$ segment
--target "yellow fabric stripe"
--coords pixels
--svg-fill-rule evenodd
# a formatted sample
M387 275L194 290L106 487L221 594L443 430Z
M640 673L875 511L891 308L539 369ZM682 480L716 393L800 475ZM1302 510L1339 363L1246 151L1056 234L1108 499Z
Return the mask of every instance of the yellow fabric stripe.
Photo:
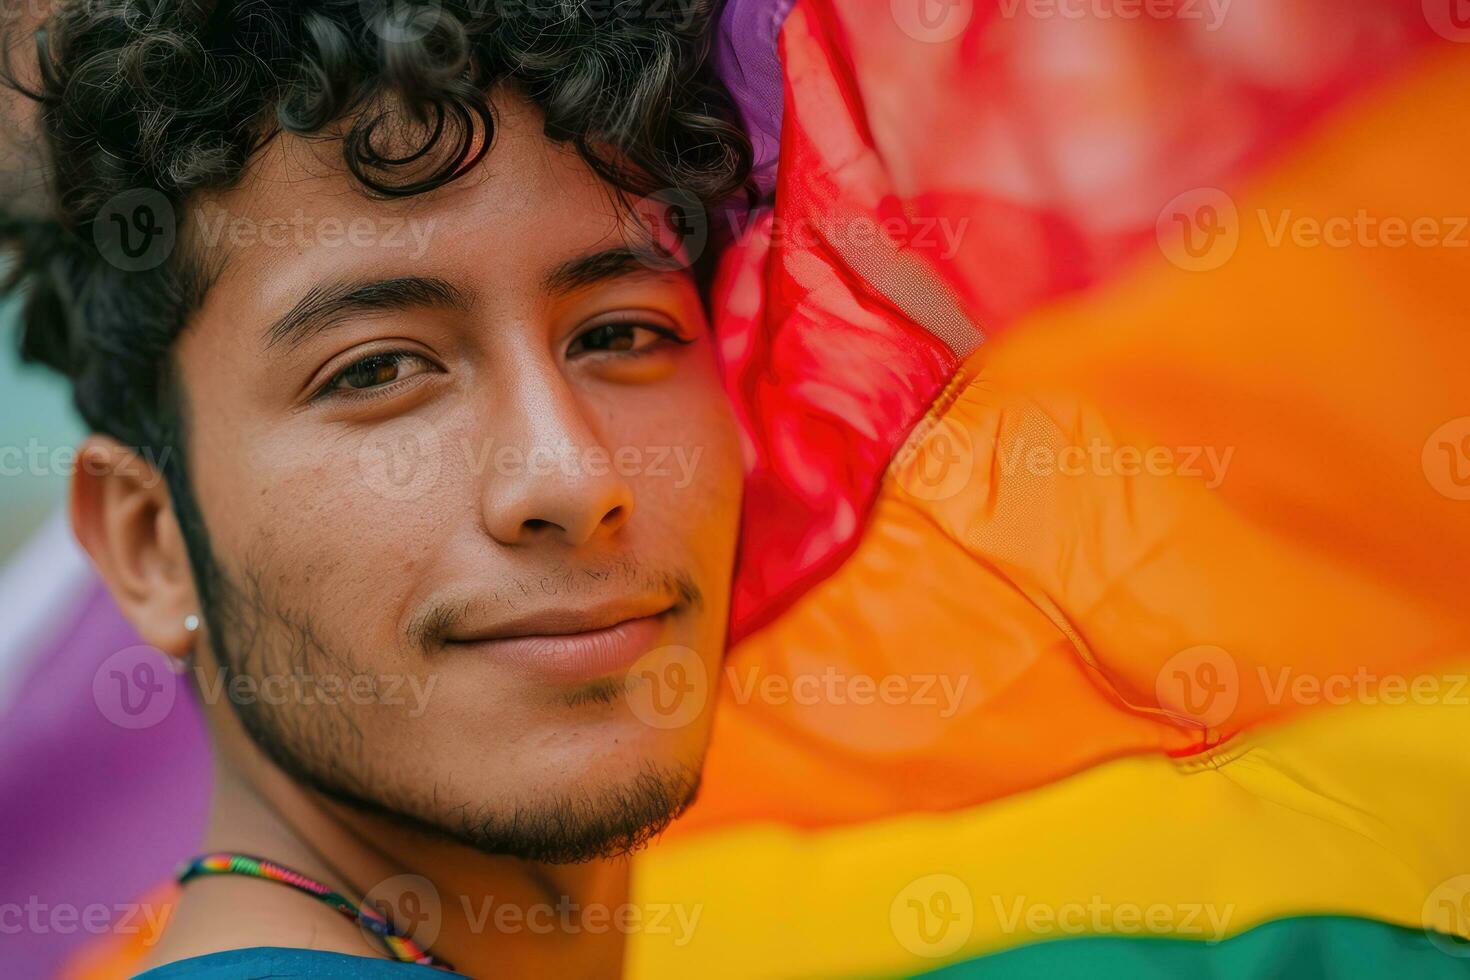
M635 868L635 900L646 908L677 908L694 927L644 931L631 937L628 964L631 978L867 976L918 972L948 962L1042 940L1081 934L1167 935L1204 940L1224 938L1275 918L1304 914L1349 914L1419 928L1427 909L1440 930L1470 935L1469 922L1454 912L1470 871L1470 835L1453 816L1470 814L1470 689L1465 672L1443 672L1435 703L1354 705L1307 716L1283 729L1249 734L1183 764L1156 756L1122 759L1037 791L956 813L902 817L846 828L806 833L767 825L717 833L654 849Z
M1114 425L1167 445L1244 446L1219 498L1180 494L1175 504L1199 503L1164 541L1189 556L1160 574L1141 560L1137 605L1109 618L1109 608L1044 581L1036 594L1061 596L1059 621L1091 620L1083 634L1109 682L1137 705L1156 693L1154 653L1188 644L1149 637L1150 628L1184 610L1205 625L1191 644L1242 634L1228 645L1243 664L1292 665L1296 675L1330 683L1340 671L1364 703L1326 708L1308 697L1289 721L1250 729L1185 760L1104 749L1105 762L1037 789L945 813L903 814L962 794L999 795L972 760L982 755L1034 756L1039 741L1094 748L1103 734L1078 733L1055 684L1022 692L1035 707L1009 715L1026 724L927 743L948 765L936 768L914 745L867 744L888 734L828 706L721 704L702 815L635 865L635 898L644 908L676 908L691 927L648 928L630 937L630 977L838 977L907 974L1033 942L1084 934L1220 938L1284 916L1349 915L1470 936L1470 683L1446 653L1467 657L1462 603L1467 505L1432 487L1419 455L1434 425L1470 411L1462 403L1464 250L1291 248L1262 242L1255 213L1464 215L1464 182L1441 161L1466 139L1452 97L1470 76L1467 52L1442 50L1398 85L1353 108L1253 189L1233 190L1244 217L1240 249L1224 267L1192 278L1157 255L1125 282L1018 326L1014 340L977 355L976 373L1065 406L1085 397ZM938 643L915 644L911 590L867 588L862 551L787 616L734 651L736 665L845 663L865 652L924 660L946 652ZM952 610L954 650L997 664L1038 647L990 628L1005 609L973 599ZM963 493L921 508L888 486L886 508L909 508L980 557L998 553L997 540L964 533L979 512ZM1280 545L1330 557L1283 578ZM882 512L863 546L910 545ZM1259 536L1248 541L1214 533L1209 516L1250 521ZM1326 443L1314 418L1339 421L1355 438ZM1020 563L1036 540L1027 526L1006 555ZM755 815L828 829L738 823ZM895 792L885 767L920 774ZM1352 678L1362 667L1381 683L1364 693ZM945 410L951 418L971 403L972 385ZM1355 592L1337 587L1347 569L1365 584ZM1433 690L1412 682L1421 669L1441 678ZM1120 498L1126 514L1143 516L1137 495ZM864 628L883 613L894 628L881 634ZM1282 495L1282 475L1312 476ZM1141 376L1135 366L1140 349L1154 352ZM991 703L974 717L995 721Z

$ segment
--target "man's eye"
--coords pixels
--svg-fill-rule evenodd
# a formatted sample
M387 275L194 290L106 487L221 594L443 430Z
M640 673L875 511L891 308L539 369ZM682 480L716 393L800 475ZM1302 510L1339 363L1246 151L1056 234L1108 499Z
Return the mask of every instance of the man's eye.
M324 393L362 391L381 388L434 369L433 365L423 356L404 351L396 351L370 355L352 364L335 375L323 389Z
M687 343L672 330L644 323L628 322L615 322L595 326L579 335L572 341L568 352L569 356L591 353L636 353L652 347L665 340Z

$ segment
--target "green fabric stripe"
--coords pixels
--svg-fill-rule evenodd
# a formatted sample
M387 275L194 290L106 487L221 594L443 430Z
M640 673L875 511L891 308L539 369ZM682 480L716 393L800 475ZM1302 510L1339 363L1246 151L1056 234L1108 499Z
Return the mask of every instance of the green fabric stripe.
M1168 937L1082 937L1039 942L958 963L921 975L928 980L1025 980L1077 977L1089 980L1273 980L1367 980L1429 980L1470 978L1470 942L1441 934L1403 928L1368 919L1324 916L1283 919L1267 923L1218 944Z

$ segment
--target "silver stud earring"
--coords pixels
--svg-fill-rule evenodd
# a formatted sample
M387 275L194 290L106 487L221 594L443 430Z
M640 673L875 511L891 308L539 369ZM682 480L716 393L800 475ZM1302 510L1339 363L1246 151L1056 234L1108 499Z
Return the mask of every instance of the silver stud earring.
M194 614L188 614L184 620L184 626L187 631L191 633L195 632L199 629L200 623L199 617Z

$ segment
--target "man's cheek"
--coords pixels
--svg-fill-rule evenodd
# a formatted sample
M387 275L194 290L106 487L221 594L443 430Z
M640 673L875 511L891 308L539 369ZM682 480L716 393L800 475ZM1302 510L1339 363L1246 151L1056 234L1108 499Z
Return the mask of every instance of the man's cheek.
M645 455L648 466L634 484L638 502L634 517L643 516L646 526L661 537L661 545L686 559L706 590L723 590L738 525L743 472L735 440L718 433L713 439L669 440L658 452Z
M352 490L410 510L431 501L454 470L453 449L456 435L444 425L409 415L353 433L353 438L342 440L342 448L350 450L346 459L337 459L339 471Z
M654 503L673 520L677 521L677 514L700 506L700 498L720 493L729 476L728 457L732 451L728 441L718 430L712 434L708 427L682 425L672 421L658 430L658 435L639 441L630 441L611 449L610 454L615 473L642 488L642 496Z
M324 522L341 527L356 526L380 537L396 527L432 524L429 513L438 508L446 492L457 485L463 470L454 454L455 434L443 424L409 416L373 424L323 431L279 440L263 454L257 476L277 521L301 527ZM391 515L392 523L361 523Z
M332 594L336 604L369 602L368 608L385 608L381 598L370 593L398 587L423 552L432 552L431 530L436 488L427 486L418 498L404 499L401 493L385 493L359 465L366 440L354 444L344 441L295 468L279 468L259 474L260 483L246 505L236 512L237 529L241 555L267 556L277 575L301 590L297 596ZM441 466L435 484L453 477ZM405 484L388 484L399 491Z

